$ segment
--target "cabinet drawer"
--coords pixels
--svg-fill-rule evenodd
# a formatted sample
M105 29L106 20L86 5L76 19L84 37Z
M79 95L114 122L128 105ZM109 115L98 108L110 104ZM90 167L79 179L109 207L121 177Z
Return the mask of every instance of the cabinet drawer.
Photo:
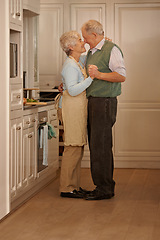
M17 84L19 85L11 85L10 98L10 104L11 110L22 109L23 105L23 100L22 102L23 96L22 88L21 84Z
M40 81L39 85L40 89L47 90L52 90L53 86L54 88L53 84L53 80L52 79L47 81L46 80L42 81Z
M23 129L34 127L37 121L37 117L38 118L36 114L30 114L23 117Z
M37 120L37 116L33 114L34 115L30 115L30 125L32 128L35 124Z
M32 114L33 115L24 116L23 119L23 129L29 128L34 126L34 115Z

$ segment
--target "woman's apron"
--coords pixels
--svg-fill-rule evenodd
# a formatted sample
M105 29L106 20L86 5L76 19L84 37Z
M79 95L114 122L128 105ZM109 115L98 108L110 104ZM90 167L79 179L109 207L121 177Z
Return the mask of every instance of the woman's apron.
M67 146L82 146L86 144L87 144L87 105L88 101L86 97L86 91L84 91L80 94L76 96L70 96L67 90L66 89L63 93L62 104L62 117L64 129L64 145Z

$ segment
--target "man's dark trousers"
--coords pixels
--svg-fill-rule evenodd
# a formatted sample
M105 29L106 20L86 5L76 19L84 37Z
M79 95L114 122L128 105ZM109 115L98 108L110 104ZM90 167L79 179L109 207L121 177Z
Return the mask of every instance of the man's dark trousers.
M115 97L110 98L106 97L89 97L88 100L88 136L90 152L91 170L92 178L94 183L99 191L101 191L106 194L114 194L114 189L115 183L113 179L114 162L113 158L112 147L112 128L116 120L117 108L117 98Z

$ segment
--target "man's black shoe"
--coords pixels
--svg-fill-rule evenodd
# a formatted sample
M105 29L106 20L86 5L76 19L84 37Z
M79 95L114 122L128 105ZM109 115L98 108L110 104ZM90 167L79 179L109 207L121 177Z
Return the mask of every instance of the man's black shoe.
M73 190L73 192L61 192L60 196L62 197L73 198L84 198L84 194L83 194L80 192L76 190Z
M114 195L114 193L109 193L107 194L97 190L97 189L93 191L89 194L86 194L85 199L86 200L96 200L109 199L113 197Z

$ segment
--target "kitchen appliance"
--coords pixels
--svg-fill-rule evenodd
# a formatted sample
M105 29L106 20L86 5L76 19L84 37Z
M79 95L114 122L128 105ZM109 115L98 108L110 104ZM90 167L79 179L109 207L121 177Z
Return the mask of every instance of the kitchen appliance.
M18 45L15 43L10 43L10 78L15 78L18 74Z
M54 89L49 91L46 90L42 91L41 89L40 93L40 97L39 101L46 102L54 101L54 100L57 95L58 93L59 95L59 92L58 87L54 87L56 88L52 88Z
M38 173L43 170L48 166L48 130L47 132L48 128L47 122L48 120L47 111L43 111L38 113L38 132L37 137L38 135L38 142L37 140L38 145L37 158L38 156L37 169Z

